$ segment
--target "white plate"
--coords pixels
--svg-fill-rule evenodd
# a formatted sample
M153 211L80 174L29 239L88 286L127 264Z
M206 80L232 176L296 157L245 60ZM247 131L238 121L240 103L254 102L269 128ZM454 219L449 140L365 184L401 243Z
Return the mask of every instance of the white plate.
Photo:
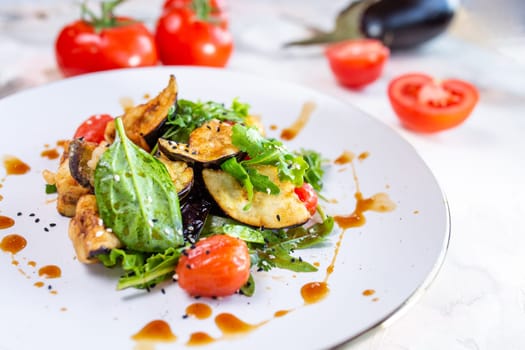
M267 323L241 336L222 338L207 345L211 349L286 348L315 349L332 347L350 340L399 313L429 286L444 258L449 239L449 215L446 201L432 174L411 146L391 130L355 108L315 91L303 87L223 70L171 67L115 71L65 80L31 90L0 100L0 117L1 123L0 156L15 156L32 166L29 174L5 176L5 169L0 167L0 215L15 218L15 226L0 230L0 239L13 232L27 238L27 247L15 255L0 251L1 300L2 308L0 315L1 349L32 349L51 346L63 349L91 349L96 348L131 349L138 344L130 337L151 321L159 318L167 322L177 337L174 343L153 345L158 349L184 347L191 333L201 331L219 339L222 335L214 322L214 316L228 311L249 324ZM306 101L314 101L317 107L305 129L289 145L290 149L308 148L318 150L332 162L328 170L324 195L338 202L327 205L328 214L349 214L354 210L356 185L351 165L335 165L333 161L346 150L359 154L368 151L368 158L352 162L361 191L366 198L382 191L397 205L396 210L387 213L365 212L367 222L363 227L346 229L332 275L328 279L330 292L323 301L305 306L299 290L306 282L323 280L334 253L341 231L338 227L324 246L299 253L304 259L321 264L318 272L297 274L275 269L268 273L255 273L257 293L253 298L236 295L219 300L198 300L212 306L213 316L204 320L183 317L186 307L196 301L184 294L176 284L169 283L147 293L134 290L114 291L119 271L93 266L86 266L76 261L67 233L68 219L59 216L55 211L54 195L45 195L42 169L55 169L59 161L43 158L40 153L47 147L54 148L57 141L69 138L82 120L95 113L121 114L121 98L131 98L135 103L143 102L145 94L155 95L165 86L171 73L177 76L181 98L219 101L229 103L235 96L250 104L252 112L261 116L265 126L275 125L279 130L268 131L273 137L293 122ZM58 265L63 275L56 279L39 278L38 269L45 265ZM273 317L278 310L294 310L281 317ZM363 296L363 290L375 290L374 296ZM33 285L40 281L45 283L40 289Z

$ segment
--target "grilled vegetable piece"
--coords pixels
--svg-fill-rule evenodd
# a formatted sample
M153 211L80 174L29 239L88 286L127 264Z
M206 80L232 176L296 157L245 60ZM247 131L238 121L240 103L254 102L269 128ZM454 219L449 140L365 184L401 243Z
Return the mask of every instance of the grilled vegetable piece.
M192 189L182 205L181 208L183 224L183 232L185 240L193 243L197 241L203 228L209 213L215 210L221 211L219 210L206 189L201 176L197 175Z
M178 194L179 200L181 200L188 195L193 185L194 181L194 172L192 168L185 162L181 161L174 161L169 159L164 155L161 152L157 157L166 167L171 178L174 184Z
M295 188L293 184L288 182L280 182L278 175L277 168L267 165L256 167L259 173L266 176L279 187L281 193L274 195L262 192L255 192L250 206L249 204L246 190L242 187L236 179L229 174L221 170L208 169L204 169L202 173L205 184L209 192L223 211L232 218L242 223L253 226L274 229L284 228L299 225L305 223L311 216L305 206L294 192Z
M232 144L232 124L214 119L206 122L191 132L189 139L189 144L175 142L170 140L162 139L158 140L159 149L169 158L175 160L180 160L192 163L199 163L208 166L218 165L225 160L239 154L240 150Z
M68 233L75 249L78 260L84 263L93 263L98 262L96 255L109 252L111 249L121 247L121 242L111 231L106 229L103 224L98 213L96 199L94 195L88 194L81 197L78 201L75 216L71 219Z
M175 77L171 74L168 86L163 90L154 98L143 104L138 105L127 110L122 117L123 124L129 139L140 147L149 152L154 147L157 140L162 134L162 128L166 120L171 108L176 108L178 89ZM115 137L115 123L112 121L107 124L105 133L107 142L112 142Z
M90 190L79 184L73 177L70 171L68 145L65 145L65 150L61 158L59 167L55 176L55 183L57 191L57 211L64 216L71 217L75 215L76 206L80 197L90 192Z
M97 143L86 141L82 138L73 139L69 144L69 165L71 174L76 181L82 186L88 188L92 193L94 190L94 172L100 156L106 149L108 145L107 142Z

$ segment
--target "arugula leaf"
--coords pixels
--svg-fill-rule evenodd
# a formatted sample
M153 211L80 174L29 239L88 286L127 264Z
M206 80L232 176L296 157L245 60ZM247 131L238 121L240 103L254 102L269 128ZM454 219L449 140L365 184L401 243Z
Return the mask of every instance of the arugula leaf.
M171 247L177 247L184 244L181 215L177 192L164 164L131 142L126 136L121 118L115 120L118 138L102 155L95 171L95 193L100 215L106 227L111 228L127 249L146 252L162 252Z
M205 102L195 102L183 99L179 99L177 103L177 109L168 114L166 125L167 129L162 137L171 140L184 143L188 143L190 133L196 128L209 120L214 119L225 121L232 121L240 123L244 122L248 115L249 105L238 101L237 98L233 100L230 108L226 108L223 104L211 101Z
M249 203L253 200L253 191L266 192L272 194L278 194L280 191L277 185L271 181L268 177L259 173L255 168L259 165L272 165L278 168L279 180L292 182L296 187L300 187L304 180L304 174L308 167L307 163L302 156L293 153L287 150L283 143L275 139L264 138L257 129L253 127L249 127L239 124L235 124L232 128L232 143L241 150L248 154L249 158L240 162L234 158L229 159L221 165L222 170L227 172L238 180L246 189Z
M317 268L309 263L291 255L295 250L307 248L323 242L327 235L332 231L334 223L333 217L326 216L322 222L313 225L307 228L302 226L289 229L276 231L266 230L260 231L264 236L266 244L262 247L255 247L252 251L252 258L257 266L261 269L266 271L276 267L287 269L298 272L308 272L317 271Z
M324 170L322 166L323 160L321 154L313 150L309 150L301 149L301 151L296 153L297 155L302 156L308 165L308 167L304 174L304 178L306 182L310 183L317 192L321 191L323 186L323 182Z
M214 215L208 215L204 226L201 232L201 236L208 236L212 234L217 234L222 233L234 237L239 238L249 243L254 243L265 244L264 237L260 231L260 230L249 227L232 219Z
M107 267L112 267L121 265L126 274L119 279L117 286L117 290L133 287L140 289L151 288L159 283L172 278L176 266L181 253L182 249L168 248L165 252L150 255L140 252L127 251L120 249L113 249L107 254L101 254L96 257Z

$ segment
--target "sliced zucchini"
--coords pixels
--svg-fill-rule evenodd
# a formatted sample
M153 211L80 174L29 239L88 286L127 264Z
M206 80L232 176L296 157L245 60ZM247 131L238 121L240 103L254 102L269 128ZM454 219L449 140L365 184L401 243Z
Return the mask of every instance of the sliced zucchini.
M305 206L295 193L295 188L293 184L288 182L281 182L278 177L278 173L276 168L272 166L260 166L257 170L262 174L267 176L280 188L280 193L276 195L255 191L251 205L247 207L248 202L246 190L242 187L236 179L229 174L221 170L209 169L204 169L202 173L205 184L209 192L219 206L227 215L240 222L253 226L274 229L284 228L299 225L305 223L311 216Z
M215 119L212 119L191 132L189 139L189 144L181 143L164 139L159 139L158 144L161 151L169 158L175 160L180 160L192 163L200 163L206 166L211 166L218 165L230 157L236 156L241 152L238 148L232 144L232 125Z
M167 118L170 108L176 107L178 90L175 77L171 74L168 86L163 90L154 98L147 102L128 109L122 117L123 124L126 131L126 135L136 144L147 151L150 151L155 145L157 140L161 135L163 126ZM108 123L105 132L105 137L110 143L115 139L115 131L114 120Z

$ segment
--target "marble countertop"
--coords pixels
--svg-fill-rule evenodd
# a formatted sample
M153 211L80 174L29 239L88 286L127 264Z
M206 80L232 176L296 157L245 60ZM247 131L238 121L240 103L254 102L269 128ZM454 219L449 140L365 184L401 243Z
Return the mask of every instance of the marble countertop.
M525 150L525 32L520 27L504 28L499 36L482 17L478 17L472 1L463 9L449 32L417 50L393 53L380 80L360 91L344 89L335 83L325 59L315 50L282 52L276 43L300 28L288 19L294 16L325 28L329 26L334 15L344 2L336 1L320 5L310 1L252 1L228 0L237 49L226 69L253 73L295 82L334 96L356 106L391 127L413 145L434 173L447 196L451 212L452 236L448 253L441 271L432 285L416 304L401 317L362 336L344 347L361 350L444 349L452 350L525 349L525 162L522 154ZM37 85L62 78L56 70L53 52L53 41L59 27L77 17L77 4L72 1L35 0L31 1L7 1L0 3L0 97ZM393 77L411 71L427 72L439 77L455 77L469 81L479 88L480 101L471 117L460 127L434 135L415 134L401 127L386 98L386 86ZM143 19L152 26L160 11L161 1L134 0L124 5L123 12ZM483 36L476 28L490 32L492 36Z

